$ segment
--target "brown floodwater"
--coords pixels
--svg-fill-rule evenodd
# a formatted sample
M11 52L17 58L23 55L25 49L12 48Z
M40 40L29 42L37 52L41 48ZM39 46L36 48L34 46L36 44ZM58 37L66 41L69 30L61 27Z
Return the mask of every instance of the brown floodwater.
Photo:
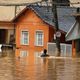
M0 52L0 80L80 80L80 58L63 57L58 58L52 57L45 58L37 57L27 57L29 56L25 57L26 56L21 57L17 57L15 56L17 53L11 50L6 50L2 52Z

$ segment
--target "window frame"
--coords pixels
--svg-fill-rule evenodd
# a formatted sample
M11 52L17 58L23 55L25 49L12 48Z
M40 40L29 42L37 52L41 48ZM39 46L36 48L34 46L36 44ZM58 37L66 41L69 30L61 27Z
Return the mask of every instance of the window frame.
M35 42L35 46L43 46L44 44L44 34L43 30L36 30L35 33ZM38 44L38 41L36 41L37 40L36 35L37 32L42 32L42 36L43 34L42 39L42 45Z
M27 30L21 30L21 32L20 43L22 45L29 45L29 31ZM22 43L23 38L22 40L23 36L22 38L22 32L27 32L28 34L28 43L24 44L25 43Z

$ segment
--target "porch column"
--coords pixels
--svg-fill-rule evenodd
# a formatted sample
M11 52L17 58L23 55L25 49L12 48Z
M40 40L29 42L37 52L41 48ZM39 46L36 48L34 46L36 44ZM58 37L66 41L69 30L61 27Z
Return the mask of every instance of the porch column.
M75 41L73 39L72 44L72 57L75 57L76 55L75 45Z

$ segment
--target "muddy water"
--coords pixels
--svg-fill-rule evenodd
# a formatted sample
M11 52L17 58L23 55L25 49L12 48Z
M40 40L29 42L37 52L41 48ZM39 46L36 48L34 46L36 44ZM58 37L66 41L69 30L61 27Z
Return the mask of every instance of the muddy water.
M51 57L47 58L35 57L16 57L15 54L17 53L10 50L7 50L0 53L0 80L80 80L80 59L78 58L55 58Z

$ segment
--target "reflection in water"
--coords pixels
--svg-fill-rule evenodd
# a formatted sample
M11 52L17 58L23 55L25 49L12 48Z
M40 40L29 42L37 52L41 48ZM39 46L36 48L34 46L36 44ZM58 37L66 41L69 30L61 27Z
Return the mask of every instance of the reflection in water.
M21 54L19 49L19 51L17 50L16 49L15 54L13 51L9 50L6 50L1 53L0 54L3 54L1 55L5 54L4 58L2 55L0 58L0 80L80 80L80 59L78 58L48 58L34 57L34 52L35 51L30 51L33 52L33 53L29 53L29 52L28 50L28 55L25 54L27 53L23 51ZM20 53L22 56L23 57L18 57L19 55ZM33 56L30 55L33 54ZM26 55L23 55L24 54Z

